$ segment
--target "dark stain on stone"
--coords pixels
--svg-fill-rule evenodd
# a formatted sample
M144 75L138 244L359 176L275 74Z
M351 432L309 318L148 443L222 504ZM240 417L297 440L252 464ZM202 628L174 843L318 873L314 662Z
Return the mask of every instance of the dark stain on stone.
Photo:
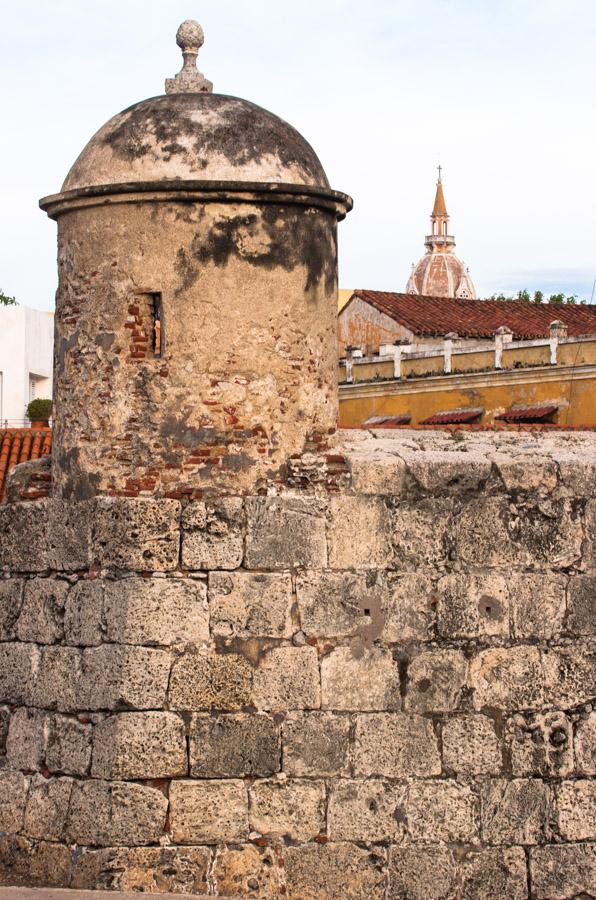
M128 161L148 156L166 161L176 159L195 171L205 169L212 155L222 155L231 164L239 167L252 163L258 164L272 157L286 167L297 168L303 175L304 183L328 187L328 180L314 150L294 128L273 114L245 100L216 94L196 93L160 96L132 106L120 114L120 121L106 129L101 139L121 159ZM72 176L76 181L76 164L72 171ZM154 141L158 146L157 153L153 145Z
M116 337L114 333L101 333L95 336L95 343L104 350L108 350L112 345Z
M97 495L101 479L100 474L81 471L79 463L79 456L80 452L78 447L74 447L67 451L63 451L60 457L60 461L62 472L66 477L63 483L62 494L63 499L79 501L93 498Z
M201 267L209 263L219 267L226 266L232 257L269 271L280 268L289 273L302 264L306 269L305 292L311 292L322 280L327 294L335 290L337 248L334 215L297 207L286 207L280 204L269 204L262 209L259 215L252 213L221 218L213 224L207 233L200 231L195 237L188 251L183 248L178 249L175 265L181 283L175 294L188 290L198 279ZM261 245L262 249L252 249Z
M61 337L57 343L56 356L56 360L57 374L63 374L65 363L67 353L69 352L76 343L78 338L78 331L75 331L69 338Z
M484 595L479 598L478 609L481 616L491 619L501 619L503 614L503 610L500 602L495 597L491 597L487 595Z

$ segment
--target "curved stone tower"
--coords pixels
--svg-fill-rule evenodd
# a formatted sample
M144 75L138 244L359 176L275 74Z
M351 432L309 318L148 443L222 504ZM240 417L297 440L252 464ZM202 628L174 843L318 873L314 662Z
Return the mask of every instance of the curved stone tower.
M596 583L596 470L591 435L463 434L350 430L339 437L332 451L299 453L313 431L334 428L335 221L349 203L330 192L314 154L287 125L242 101L213 96L193 63L203 33L191 22L179 34L186 62L167 95L122 113L99 133L73 168L62 195L43 203L60 222L60 283L57 367L58 398L54 497L26 490L28 477L46 485L48 472L24 463L0 506L0 885L43 886L261 900L544 900L595 895L596 687L593 600Z
M53 474L55 489L64 498L82 499L98 494L124 495L197 496L211 489L238 491L277 477L289 456L334 431L337 423L336 360L336 223L352 205L348 196L332 191L315 151L288 123L248 101L211 93L211 85L194 67L203 34L197 23L183 23L176 37L186 59L181 74L166 82L167 94L141 102L115 116L95 134L72 167L59 194L43 198L40 206L58 221L59 290L57 294Z

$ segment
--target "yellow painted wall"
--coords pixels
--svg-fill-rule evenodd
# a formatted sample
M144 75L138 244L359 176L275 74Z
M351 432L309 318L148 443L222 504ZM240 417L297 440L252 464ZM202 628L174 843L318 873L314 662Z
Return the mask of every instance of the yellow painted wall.
M338 314L347 303L354 291L350 289L338 289Z
M557 357L559 365L575 366L579 365L592 364L596 361L596 341L580 341L582 342L567 344L559 344Z
M476 370L484 368L493 368L495 356L494 351L491 350L487 351L480 351L472 353L458 354L452 353L452 372Z
M502 358L502 369L514 368L516 364L529 365L550 365L550 345L543 345L541 346L530 346L518 348L507 349L503 349Z
M402 382L390 382L379 386L382 396L358 396L358 386L345 386L340 389L340 426L345 427L358 427L371 416L409 413L413 425L438 412L464 407L484 407L486 412L480 421L481 424L492 424L495 414L518 404L539 404L551 401L563 405L553 421L567 425L596 425L596 373L582 381L577 379L578 370L563 369L559 371L549 367L544 374L561 376L554 380L514 384L513 379L518 380L522 373L518 369L509 377L499 372L487 373L483 376L443 376L430 383L429 379L411 381L404 386ZM425 387L424 392L416 393L414 387L423 383ZM537 369L528 369L532 377L536 377Z
M402 359L401 366L402 379L411 375L434 374L441 374L444 370L444 357L442 355L415 359Z

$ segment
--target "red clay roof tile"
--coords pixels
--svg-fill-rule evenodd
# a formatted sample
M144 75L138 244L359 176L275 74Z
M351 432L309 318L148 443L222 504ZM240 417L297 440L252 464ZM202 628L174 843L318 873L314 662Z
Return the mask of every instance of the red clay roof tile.
M484 408L469 408L456 410L439 412L421 421L420 425L437 425L452 424L469 423L480 417L484 412Z
M542 405L528 406L517 406L495 416L495 419L507 421L516 421L529 419L532 420L539 420L545 418L553 413L558 409L558 405L547 404Z
M549 327L552 320L559 319L567 325L569 337L596 333L596 305L560 305L538 304L522 301L507 301L447 298L365 290L358 290L352 295L360 298L417 335L440 337L455 331L461 338L491 338L500 326L509 327L516 339L544 338L549 336Z
M51 428L36 429L28 428L21 429L0 429L0 502L4 497L7 478L14 466L20 463L41 458L51 453Z

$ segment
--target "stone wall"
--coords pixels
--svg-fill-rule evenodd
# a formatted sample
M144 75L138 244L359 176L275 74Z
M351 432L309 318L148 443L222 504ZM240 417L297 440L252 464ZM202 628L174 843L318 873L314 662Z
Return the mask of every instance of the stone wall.
M437 900L449 898L571 898L596 894L596 737L594 636L596 481L592 435L454 435L352 432L333 453L294 460L288 485L269 494L189 502L105 497L76 503L49 499L0 506L0 693L0 879L1 883L204 893L220 896Z

